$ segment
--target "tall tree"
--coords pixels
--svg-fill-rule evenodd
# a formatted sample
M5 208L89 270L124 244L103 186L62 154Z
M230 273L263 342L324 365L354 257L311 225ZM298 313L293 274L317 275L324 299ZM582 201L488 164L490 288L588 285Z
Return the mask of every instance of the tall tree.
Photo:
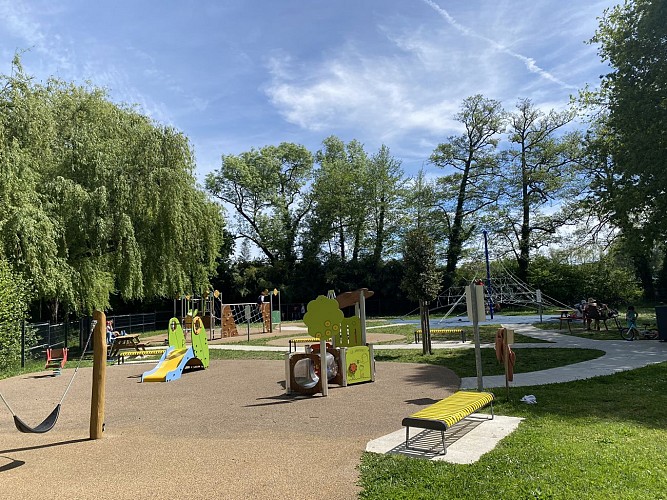
M454 117L465 127L465 133L459 136L453 136L436 148L429 159L433 164L451 171L439 179L440 195L438 206L443 217L448 244L446 252L445 288L450 287L454 281L455 272L465 244L475 232L474 216L497 199L497 187L494 182L497 172L496 149L499 139L499 135L505 127L505 115L501 105L498 101L486 98L480 94L464 99L458 114Z
M531 250L538 249L554 241L558 229L573 221L573 214L578 206L572 202L582 190L575 183L581 156L581 136L578 132L560 133L574 118L574 112L570 111L544 113L528 99L522 99L517 102L516 111L509 116L508 140L512 146L504 152L501 173L503 193L503 202L498 206L495 218L495 231L513 252L518 264L518 277L523 281L527 281Z
M602 77L600 92L594 95L594 102L602 106L603 111L597 118L596 136L591 142L594 157L598 162L604 162L609 175L597 183L595 193L600 205L612 222L619 227L631 250L638 275L641 279L646 295L652 299L654 274L646 259L656 244L667 239L667 222L663 214L667 211L667 198L663 195L667 190L667 36L667 0L635 0L626 2L606 11L591 42L600 44L599 53L603 61L608 62L612 70Z
M403 174L400 161L391 156L389 148L383 144L378 151L370 159L365 185L363 189L364 201L368 208L368 217L370 222L369 237L372 250L372 260L377 267L385 255L387 248L397 250L396 239L398 229L400 208L402 203L401 196L401 185L403 181Z
M369 160L362 144L354 139L346 144L336 136L330 136L323 141L323 148L316 153L316 160L319 165L313 186L313 191L316 202L310 227L314 229L312 234L317 237L319 245L324 244L328 246L330 255L337 254L341 262L357 261L361 252L363 239L368 227L368 210L364 187L368 178Z
M231 205L236 213L236 223L233 228L236 237L250 240L261 250L272 266L284 264L288 272L292 269L298 256L297 243L302 223L311 210L313 197L306 187L313 174L313 157L305 147L291 143L282 143L277 146L267 146L236 155L223 155L221 169L206 176L206 189L216 198Z
M441 287L442 274L438 271L435 249L435 244L433 240L424 229L412 229L405 236L403 251L404 275L400 286L406 293L409 299L419 302L424 354L432 354L429 321L429 302L437 297Z
M0 167L5 174L0 189L4 202L0 211L0 253L36 286L37 297L51 302L55 315L60 303L73 312L108 307L110 294L117 293L125 300L169 296L203 287L215 270L215 261L221 246L224 223L219 209L195 185L193 155L186 137L175 130L160 126L130 109L110 103L103 91L49 79L46 85L36 84L23 71L17 58L14 62L14 74L2 77L3 83L0 93Z
M18 367L21 354L21 323L25 316L32 291L30 284L19 274L13 272L9 263L5 260L0 258L0 344L2 348L0 352L0 372L13 367ZM29 345L30 339L25 342ZM30 338L30 332L27 333Z
M422 166L414 177L407 178L402 188L401 196L403 203L399 205L401 212L397 233L400 240L404 242L407 232L413 229L423 229L436 242L442 240L445 234L439 221L436 206L437 195L436 182L428 179L426 172Z

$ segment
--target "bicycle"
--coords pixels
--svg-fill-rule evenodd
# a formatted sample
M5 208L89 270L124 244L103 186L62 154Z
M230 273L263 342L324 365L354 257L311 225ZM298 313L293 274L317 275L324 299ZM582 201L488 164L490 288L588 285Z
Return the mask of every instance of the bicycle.
M619 330L621 337L625 340L631 341L637 339L643 339L654 340L658 338L659 333L657 330L648 328L651 324L644 324L644 328L640 330L633 321L628 328L623 326L617 316L614 319Z

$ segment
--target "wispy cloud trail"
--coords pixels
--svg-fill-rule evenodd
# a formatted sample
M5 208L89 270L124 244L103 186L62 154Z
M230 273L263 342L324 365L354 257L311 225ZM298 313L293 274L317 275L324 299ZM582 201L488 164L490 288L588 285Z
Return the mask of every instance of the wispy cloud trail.
M577 87L569 84L559 79L539 66L533 58L528 57L516 52L493 40L480 34L456 21L447 11L431 0L421 0L426 4L436 11L448 24L464 35L479 39L487 43L500 52L504 53L521 61L531 73L534 73L548 80L553 82L566 89L576 89Z

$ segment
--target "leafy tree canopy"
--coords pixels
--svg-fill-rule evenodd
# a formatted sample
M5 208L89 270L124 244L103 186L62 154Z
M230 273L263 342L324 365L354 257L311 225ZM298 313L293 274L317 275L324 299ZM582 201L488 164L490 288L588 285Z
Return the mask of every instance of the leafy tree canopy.
M108 307L110 295L117 293L126 300L170 296L203 288L214 271L222 240L224 224L220 209L206 198L194 180L194 157L187 138L172 128L159 125L130 108L111 103L101 89L83 87L52 79L45 84L36 83L24 73L17 56L12 75L0 77L0 198L0 255L35 284L38 298L66 306L69 310L87 312Z

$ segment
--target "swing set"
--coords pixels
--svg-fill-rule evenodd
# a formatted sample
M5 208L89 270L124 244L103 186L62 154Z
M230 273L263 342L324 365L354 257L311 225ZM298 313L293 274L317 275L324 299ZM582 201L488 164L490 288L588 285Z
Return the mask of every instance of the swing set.
M94 330L98 322L97 320L92 320L89 335L73 374L59 402L53 410L41 423L34 427L32 427L25 423L12 409L2 394L0 392L0 398L12 415L17 430L23 433L45 433L51 430L56 425L60 412L62 404L72 384L81 364L91 339Z

